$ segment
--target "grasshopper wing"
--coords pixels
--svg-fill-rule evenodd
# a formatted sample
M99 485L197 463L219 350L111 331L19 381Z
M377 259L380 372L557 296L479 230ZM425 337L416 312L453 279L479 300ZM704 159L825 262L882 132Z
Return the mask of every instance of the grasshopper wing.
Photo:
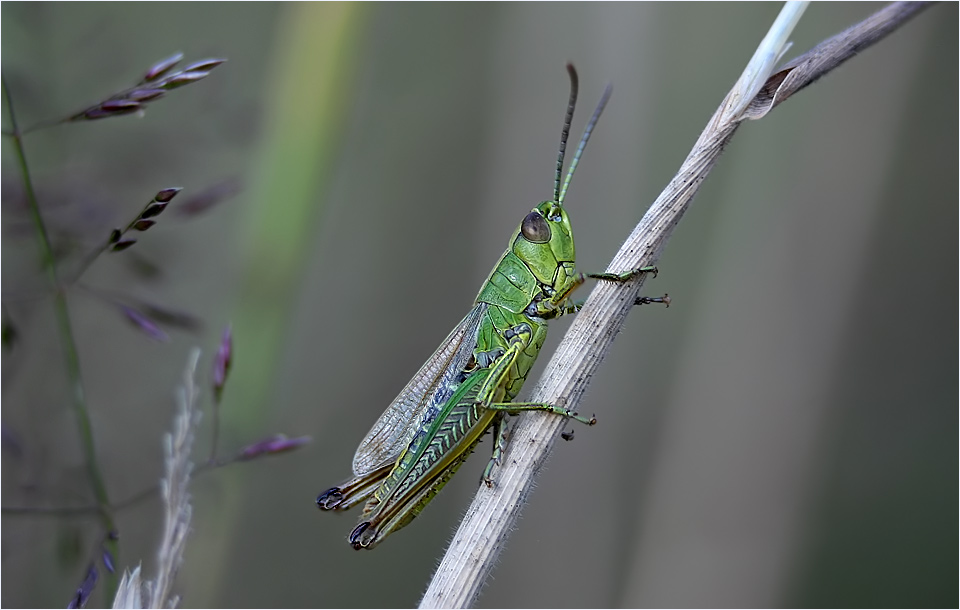
M477 329L488 307L487 303L478 303L446 338L379 418L361 442L353 458L353 470L355 475L362 476L396 460L412 439L424 421L430 419L453 394L457 385L457 378L469 363L477 343Z

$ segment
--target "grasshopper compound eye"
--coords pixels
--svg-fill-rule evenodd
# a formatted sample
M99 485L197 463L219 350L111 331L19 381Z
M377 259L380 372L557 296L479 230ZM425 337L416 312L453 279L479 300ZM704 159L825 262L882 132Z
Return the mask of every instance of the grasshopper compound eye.
M525 239L533 243L546 243L550 241L551 235L551 231L549 226L541 214L537 211L533 211L526 216L522 222L521 227L521 233Z

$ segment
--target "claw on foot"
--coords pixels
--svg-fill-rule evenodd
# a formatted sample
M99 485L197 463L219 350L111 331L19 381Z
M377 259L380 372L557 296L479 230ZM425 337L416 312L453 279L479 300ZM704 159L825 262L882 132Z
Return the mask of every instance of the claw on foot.
M568 411L567 417L572 418L580 422L590 426L595 425L597 422L595 415L588 419L579 415L576 411L572 412Z
M333 487L320 494L316 499L316 503L319 509L324 510L330 510L336 508L343 500L343 493L339 487Z
M671 299L668 294L664 293L663 297L638 297L635 302L636 305L642 305L654 303L663 303L668 309L671 303Z
M369 542L361 539L364 532L370 527L371 523L366 521L359 524L351 533L348 539L350 544L355 550L359 550L368 546Z

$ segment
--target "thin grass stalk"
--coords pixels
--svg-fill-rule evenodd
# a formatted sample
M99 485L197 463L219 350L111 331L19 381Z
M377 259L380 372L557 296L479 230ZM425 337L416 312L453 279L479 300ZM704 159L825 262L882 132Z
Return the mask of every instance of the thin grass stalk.
M13 101L6 80L2 79L3 94L6 100L12 129L10 135L13 141L15 154L23 182L32 223L36 231L41 250L42 261L54 292L54 306L65 364L71 391L72 402L78 425L78 430L87 472L96 501L101 522L106 532L114 532L116 529L105 481L96 454L96 444L86 401L78 351L74 337L66 295L60 282L53 249L40 209L30 174L21 132L16 118ZM113 599L118 582L115 574L108 572L104 577L107 599ZM109 536L105 544L114 558L119 558L119 545L115 537Z

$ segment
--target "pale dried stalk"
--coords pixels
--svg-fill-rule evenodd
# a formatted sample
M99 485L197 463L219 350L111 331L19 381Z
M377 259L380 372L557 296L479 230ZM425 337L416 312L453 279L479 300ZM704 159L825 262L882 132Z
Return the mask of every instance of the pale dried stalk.
M733 99L736 91L748 90L741 81L765 76L745 73L721 104L679 170L630 235L607 269L615 273L655 264L674 229L742 119L758 119L795 93L900 26L930 3L893 3L856 25L822 43L765 80L754 100L746 105ZM542 413L531 413L520 418L496 476L496 485L491 489L481 485L422 600L420 608L467 608L474 602L524 504L533 479L566 422L562 418ZM625 285L599 282L548 364L530 400L565 406L575 410L592 376L618 334L642 284L643 278Z

